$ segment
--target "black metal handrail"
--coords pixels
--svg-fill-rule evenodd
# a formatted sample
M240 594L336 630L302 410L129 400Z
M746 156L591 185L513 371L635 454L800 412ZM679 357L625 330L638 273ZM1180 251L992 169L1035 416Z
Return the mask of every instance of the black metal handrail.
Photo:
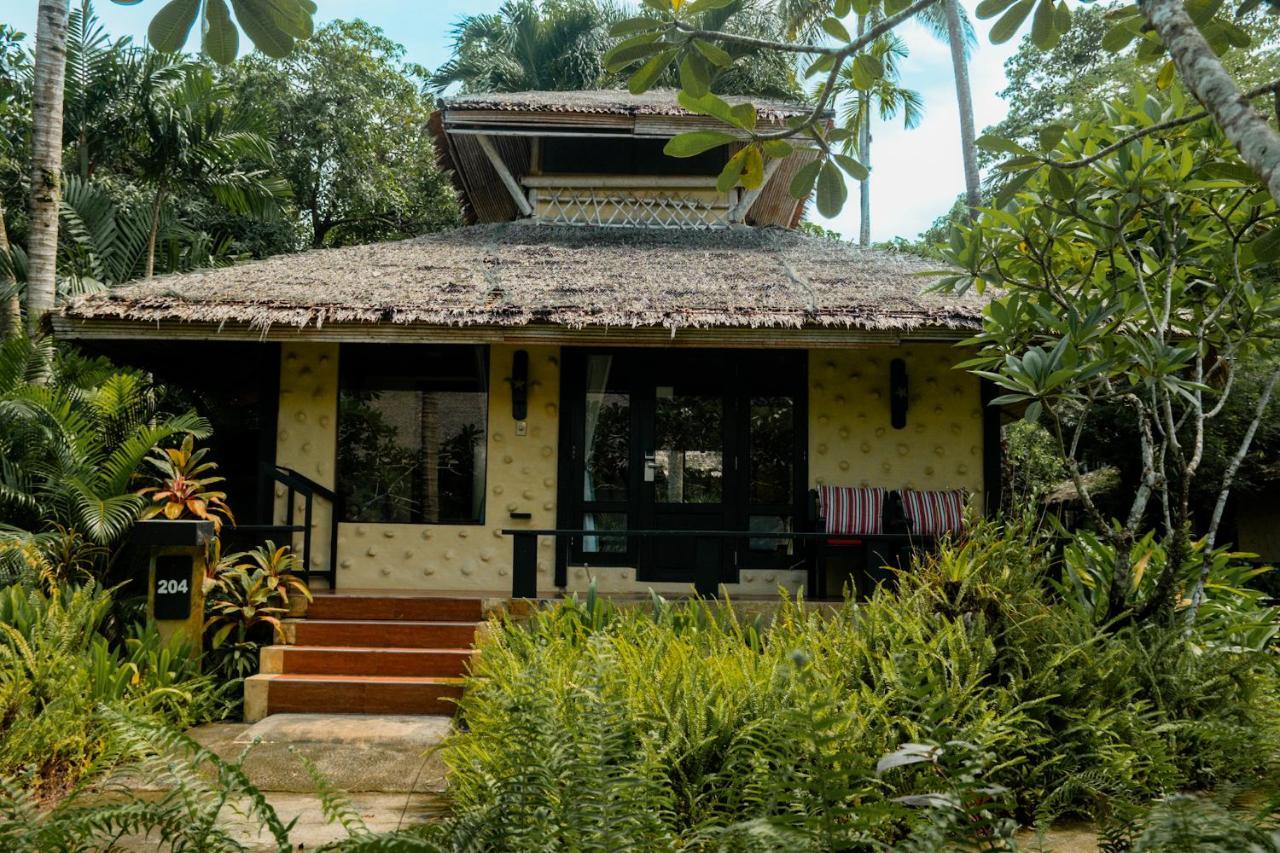
M794 541L810 541L860 539L877 542L897 542L905 544L924 541L930 538L908 533L878 534L863 536L844 535L822 531L793 531L650 529L617 530L541 528L536 529L509 528L500 530L502 534L513 538L512 581L512 598L537 598L537 561L538 539L544 535L556 539L589 536L601 538L692 538L708 543L718 539L786 539ZM695 560L694 587L698 595L709 597L716 595L720 584L718 560L702 558L711 550L698 545ZM813 588L812 578L814 567L809 567L811 592Z
M262 466L264 476L271 482L283 485L287 490L285 524L273 528L302 534L302 561L304 578L309 584L312 572L311 550L314 509L314 499L318 497L329 502L331 507L331 520L329 532L329 554L328 569L315 574L326 575L330 590L336 587L337 536L337 495L333 490L286 466L269 464ZM295 498L298 494L303 497L303 520L301 524L296 524L295 509Z

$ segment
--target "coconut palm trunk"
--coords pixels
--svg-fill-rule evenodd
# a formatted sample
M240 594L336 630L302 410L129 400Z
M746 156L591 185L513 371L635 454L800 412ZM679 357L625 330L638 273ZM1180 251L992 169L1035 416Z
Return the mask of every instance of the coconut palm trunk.
M13 260L4 217L5 212L2 204L0 204L0 290L7 294L0 303L0 339L20 336L22 331L21 304L13 268Z
M33 91L32 159L30 177L30 218L28 242L27 320L29 333L38 334L43 317L54 309L56 290L56 268L61 178L63 107L69 0L39 0L34 58Z
M858 151L863 165L870 169L870 128L871 96L869 92L861 92L858 97L863 101L859 112L861 119L858 130ZM870 243L870 182L869 175L859 180L859 203L860 207L859 230L859 245L866 248ZM866 32L866 16L859 16L857 23L858 36L860 37Z
M977 162L975 121L965 45L965 36L961 21L958 0L943 0L948 40L952 61L960 123L963 163L966 192L966 203L970 222L981 204L978 167Z

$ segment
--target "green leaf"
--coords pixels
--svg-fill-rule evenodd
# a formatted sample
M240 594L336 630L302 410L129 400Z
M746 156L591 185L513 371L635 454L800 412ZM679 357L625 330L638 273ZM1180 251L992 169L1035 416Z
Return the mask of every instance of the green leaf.
M992 28L989 35L990 41L996 44L1004 43L1013 37L1021 27L1032 10L1035 4L1035 0L1020 0L1005 13Z
M1139 26L1131 19L1120 22L1107 31L1103 36L1100 43L1104 50L1111 52L1119 52L1129 45L1139 34Z
M736 185L745 167L748 148L744 147L732 156L728 161L717 179L717 189L721 192L727 192Z
M1276 226L1252 241L1249 245L1253 251L1255 259L1262 262L1269 262L1280 260L1280 226Z
M1038 137L1041 149L1044 151L1050 151L1057 147L1063 138L1067 130L1066 126L1059 124L1049 124L1042 128L1038 133Z
M691 43L712 65L719 67L725 67L732 64L733 60L730 54L722 49L718 46L706 41L699 39L693 39Z
M884 74L883 64L879 58L867 53L861 53L854 57L850 70L851 80L856 89L865 91L873 87Z
M824 217L831 218L837 215L843 207L847 196L847 188L843 175L833 162L829 160L822 165L818 176L816 202L818 210Z
M607 71L611 73L616 73L638 60L642 59L662 50L668 46L666 42L660 41L660 33L644 33L619 43L605 53L602 60Z
M846 43L852 40L848 31L842 23L835 17L827 17L822 21L821 26L824 31L835 39Z
M1016 0L983 0L977 6L975 12L976 16L980 19L989 19L1005 11Z
M793 177L789 187L790 194L793 198L806 199L812 191L822 165L822 161L816 159L801 167Z
M699 54L693 53L687 53L680 63L679 70L679 77L682 90L687 92L695 97L700 97L708 93L710 80L709 72L706 61Z
M665 22L658 19L647 17L636 17L621 21L610 27L609 34L613 37L618 38L642 32L646 32L665 27Z
M763 149L765 154L771 158L776 159L781 159L790 155L793 150L793 146L789 143L783 140L768 140L763 143Z
M752 144L745 147L744 167L740 179L743 187L750 190L758 189L763 183L764 169L764 160L759 145Z
M753 103L743 103L735 105L730 108L730 113L733 123L739 127L749 131L754 130L757 118L757 111Z
M230 12L224 0L205 0L205 23L203 37L203 50L215 62L221 65L226 65L235 61L238 53L238 31L231 19Z
M1040 0L1035 10L1032 25L1031 37L1034 45L1042 50L1050 50L1056 45L1060 38L1056 25L1056 19L1055 8L1053 0Z
M683 8L685 15L691 17L705 12L725 8L738 0L694 0L686 4Z
M628 82L628 88L631 93L637 95L643 93L653 86L661 75L675 58L677 52L673 49L668 49L654 56L643 65L630 78Z
M985 150L998 153L1005 153L1019 155L1027 155L1032 153L1024 147L1002 136L992 133L988 133L983 135L976 140L976 145Z
M841 154L832 152L831 156L841 168L853 178L860 181L867 179L869 175L869 171L866 166L859 161L851 157Z
M283 58L291 52L295 38L282 30L271 13L269 7L272 0L231 0L236 19L257 49L273 58Z
M833 13L835 17L842 18L850 14L852 10L852 0L835 0L833 7Z
M808 78L818 73L827 72L835 65L836 59L834 55L830 54L824 54L808 66L804 72L804 77Z
M665 145L663 150L666 155L676 157L692 157L714 148L736 141L737 137L731 134L717 131L694 131L680 134L670 139Z
M148 28L148 39L152 47L161 52L172 53L181 50L187 40L200 8L200 0L170 0L153 18Z

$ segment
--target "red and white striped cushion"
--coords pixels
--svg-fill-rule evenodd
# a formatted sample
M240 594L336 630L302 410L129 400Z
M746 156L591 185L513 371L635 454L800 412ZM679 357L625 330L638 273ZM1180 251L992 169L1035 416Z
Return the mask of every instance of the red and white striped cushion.
M882 533L883 510L886 488L870 488L821 486L818 490L821 514L825 520L825 533L845 535L877 535Z
M963 529L964 519L964 512L967 496L965 490L933 491L921 491L903 490L901 494L905 513L911 525L911 532L920 535L935 536L950 532L957 532Z

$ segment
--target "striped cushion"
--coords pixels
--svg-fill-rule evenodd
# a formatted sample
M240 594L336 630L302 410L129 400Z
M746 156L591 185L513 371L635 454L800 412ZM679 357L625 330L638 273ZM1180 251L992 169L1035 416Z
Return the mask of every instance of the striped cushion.
M846 535L876 535L882 532L883 509L886 490L882 488L869 488L821 486L818 491L821 514L825 520L825 533Z
M965 507L967 496L965 490L935 491L921 491L903 490L901 494L905 513L910 522L911 532L920 535L935 536L950 532L957 532L963 529Z

